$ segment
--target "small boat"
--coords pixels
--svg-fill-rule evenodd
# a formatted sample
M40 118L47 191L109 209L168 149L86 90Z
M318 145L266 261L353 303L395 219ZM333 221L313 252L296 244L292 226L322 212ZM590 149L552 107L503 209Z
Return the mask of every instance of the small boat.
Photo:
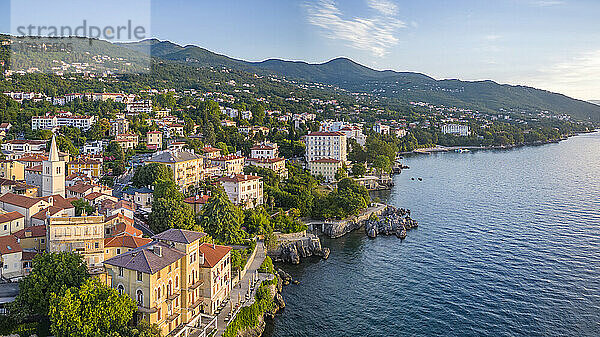
M420 177L417 179L420 181L424 180Z
M459 153L463 153L470 152L470 150L466 149L456 149L455 152Z
M413 177L410 179L414 181L416 179Z

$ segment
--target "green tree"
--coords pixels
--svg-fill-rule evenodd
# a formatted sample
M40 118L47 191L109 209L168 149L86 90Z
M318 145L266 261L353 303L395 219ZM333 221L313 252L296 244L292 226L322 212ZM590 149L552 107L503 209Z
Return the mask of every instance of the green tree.
M95 212L95 207L89 204L89 202L83 199L79 199L71 202L71 203L75 208L75 215L80 217L84 210L86 212L85 213L89 215Z
M138 166L135 171L132 181L133 185L137 187L141 187L153 185L158 180L164 180L168 181L173 179L173 174L171 169L164 164L160 163L152 163L142 166Z
M51 294L60 292L62 288L79 287L89 276L87 267L81 255L74 253L43 253L35 256L33 262L31 273L20 281L19 287L20 291L14 303L13 311L16 311L24 316L36 316L44 318L48 316L49 303Z
M389 172L391 169L391 164L390 160L387 156L381 155L380 155L376 157L374 162L373 163L373 167L377 170L380 175Z
M243 217L243 213L237 206L233 205L223 190L220 189L215 191L212 196L202 210L200 217L200 226L215 239L219 242L229 244L240 244L245 235L241 228Z
M358 178L363 177L366 173L366 168L364 164L362 163L354 163L352 166L352 173L354 177Z
M154 199L152 206L152 212L149 217L150 227L156 234L172 228L201 231L201 228L197 227L195 217L194 211L191 207L180 200L163 198Z
M342 168L338 168L334 176L334 178L338 181L342 179L347 177L347 171Z
M65 288L59 293L51 293L50 304L51 332L58 337L86 337L105 336L112 332L125 328L127 323L132 319L136 306L131 298L127 295L120 295L116 290L102 284L96 279L87 279L80 287Z

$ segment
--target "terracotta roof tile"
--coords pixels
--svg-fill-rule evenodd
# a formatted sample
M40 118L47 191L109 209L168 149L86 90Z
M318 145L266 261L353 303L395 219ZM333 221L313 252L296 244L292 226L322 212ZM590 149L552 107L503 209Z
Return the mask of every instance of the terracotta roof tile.
M22 252L22 249L15 236L11 235L6 235L8 236L4 236L0 237L0 254L2 255L14 253Z
M213 267L217 264L231 251L232 247L226 246L216 245L207 243L203 243L203 244L199 246L199 250L204 256L204 263L201 267Z

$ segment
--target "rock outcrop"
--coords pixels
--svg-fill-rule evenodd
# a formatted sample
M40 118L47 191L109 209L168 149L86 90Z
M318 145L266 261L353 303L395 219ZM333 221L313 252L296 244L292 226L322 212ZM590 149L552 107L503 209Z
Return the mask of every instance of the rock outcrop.
M397 209L389 205L388 207L379 219L369 219L365 224L365 232L369 238L374 238L378 235L396 235L398 238L403 239L407 237L407 230L418 227L418 222L410 217L410 210L404 209L403 208Z
M277 249L269 253L274 261L296 264L300 263L301 259L313 256L317 256L326 259L329 257L330 252L329 248L323 247L322 248L320 240L316 235L308 234L307 236L293 241L282 242Z

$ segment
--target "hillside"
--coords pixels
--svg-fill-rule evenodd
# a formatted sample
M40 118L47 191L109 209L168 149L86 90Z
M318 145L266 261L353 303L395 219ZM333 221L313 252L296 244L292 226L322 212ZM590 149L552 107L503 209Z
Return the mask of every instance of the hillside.
M347 58L339 58L320 64L315 64L271 59L260 62L249 62L235 59L195 46L180 46L167 41L147 40L140 43L124 44L128 48L139 50L141 44L151 45L151 55L164 59L198 65L217 67L222 66L250 72L279 74L288 78L333 85L355 92L374 93L387 98L409 101L424 101L438 105L466 107L491 112L513 111L518 112L535 112L548 111L558 114L568 114L578 119L600 121L600 106L587 102L570 98L564 95L530 87L505 85L490 81L480 81L474 82L455 80L437 80L423 74L410 72L380 71L361 65Z

